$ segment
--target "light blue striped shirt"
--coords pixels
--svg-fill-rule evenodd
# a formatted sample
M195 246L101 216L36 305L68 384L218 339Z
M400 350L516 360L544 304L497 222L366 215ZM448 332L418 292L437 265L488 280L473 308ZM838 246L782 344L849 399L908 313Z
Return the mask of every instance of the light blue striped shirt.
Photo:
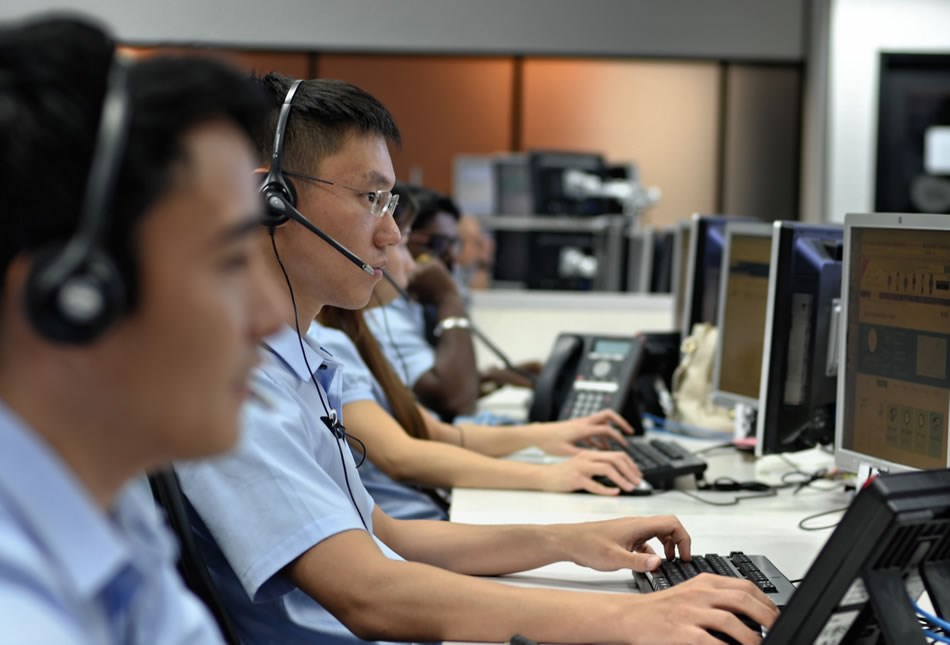
M178 551L148 491L141 482L132 482L118 494L108 514L100 509L58 455L16 415L0 402L0 643L28 643L66 645L119 643L149 645L222 642L217 627L201 602L185 588L174 566Z
M216 585L242 639L249 643L361 643L343 624L281 573L285 566L323 540L347 530L368 530L371 535L374 501L364 487L345 440L337 438L320 419L331 413L339 415L342 386L339 364L309 338L302 338L306 361L296 331L288 327L266 340L263 363L252 374L252 388L270 403L248 400L242 412L243 435L235 450L220 458L175 465L185 494L199 516L192 521L195 536ZM402 558L373 536L382 552L393 560ZM319 389L310 378L311 368Z

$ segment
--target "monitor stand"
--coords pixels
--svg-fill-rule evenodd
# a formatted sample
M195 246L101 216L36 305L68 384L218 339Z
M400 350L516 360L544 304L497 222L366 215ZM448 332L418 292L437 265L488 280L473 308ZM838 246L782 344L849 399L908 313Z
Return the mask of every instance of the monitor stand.
M884 570L866 570L863 575L866 590L885 643L901 643L902 645L925 644L926 642L899 568Z

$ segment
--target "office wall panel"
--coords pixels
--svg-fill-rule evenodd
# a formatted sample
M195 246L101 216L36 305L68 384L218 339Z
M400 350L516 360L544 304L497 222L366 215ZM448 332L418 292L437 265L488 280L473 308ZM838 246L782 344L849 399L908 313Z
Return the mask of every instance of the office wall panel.
M462 153L480 154L510 149L513 123L512 114L514 61L510 58L490 57L335 55L321 55L318 60L318 72L321 77L347 80L367 90L383 102L395 117L403 136L403 149L392 151L397 177L406 180L420 180L426 185L444 192L452 192L452 162L455 155Z
M723 209L725 213L751 216L766 220L783 219L798 219L801 104L801 70L795 66L749 65L731 65L727 68L725 138L725 156L723 178Z
M524 149L537 148L602 151L610 162L633 160L639 165L642 183L662 189L661 202L647 213L647 221L660 225L670 224L695 212L713 212L717 204L718 144L720 116L720 66L715 63L548 59L530 58L524 60L521 123L521 142Z

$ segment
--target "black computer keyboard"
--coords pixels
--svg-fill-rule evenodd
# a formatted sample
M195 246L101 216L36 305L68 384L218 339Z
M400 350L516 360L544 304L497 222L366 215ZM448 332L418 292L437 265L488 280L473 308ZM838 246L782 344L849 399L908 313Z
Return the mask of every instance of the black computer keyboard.
M693 454L681 445L671 440L631 438L622 443L610 440L611 449L625 451L639 467L645 479L656 488L671 488L674 478L685 475L693 475L699 479L707 468L707 463L701 458Z
M690 561L679 560L663 560L659 568L652 572L644 573L634 572L634 577L639 590L644 593L666 589L698 575L703 572L748 579L758 586L780 609L786 605L795 589L794 585L764 556L749 555L736 551L726 556L715 554L708 554L704 556L693 556Z

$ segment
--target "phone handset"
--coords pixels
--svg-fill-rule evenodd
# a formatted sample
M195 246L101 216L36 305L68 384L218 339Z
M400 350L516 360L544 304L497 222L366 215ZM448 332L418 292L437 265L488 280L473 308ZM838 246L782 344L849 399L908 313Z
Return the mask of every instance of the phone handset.
M534 422L555 420L560 407L584 350L584 340L582 336L573 334L560 334L557 339L535 382L532 404L529 413L529 420Z

